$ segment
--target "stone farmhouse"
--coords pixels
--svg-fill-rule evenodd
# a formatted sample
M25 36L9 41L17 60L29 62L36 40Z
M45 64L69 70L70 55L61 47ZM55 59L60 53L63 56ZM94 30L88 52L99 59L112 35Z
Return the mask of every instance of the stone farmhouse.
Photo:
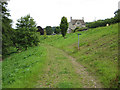
M70 17L70 20L68 28L67 33L71 33L73 29L74 30L76 27L81 27L79 28L85 27L85 25L84 18L80 19L72 19L72 17Z

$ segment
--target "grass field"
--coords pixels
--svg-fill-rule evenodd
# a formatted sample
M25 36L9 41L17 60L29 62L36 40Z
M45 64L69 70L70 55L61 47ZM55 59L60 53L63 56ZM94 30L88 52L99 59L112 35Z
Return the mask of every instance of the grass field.
M93 29L90 29L86 31L79 32L67 34L65 40L61 35L41 36L40 37L40 45L36 47L30 48L26 51L21 52L19 53L15 53L11 55L3 61L2 66L3 74L3 88L31 88L35 87L39 88L43 87L50 88L48 87L67 88L74 88L79 87L77 88L86 87L90 87L94 88L94 84L92 82L88 84L89 80L89 75L90 75L98 79L101 83L103 88L113 87L117 87L115 80L118 72L118 24L114 24L107 27L101 27ZM83 77L85 73L81 74L83 75L77 74L76 68L79 67L76 63L76 67L70 60L69 56L71 56L75 59L77 63L85 67L87 73L88 71L89 73L84 79ZM79 33L83 34L79 37L80 42L79 47L80 45L80 49L79 51L77 46L78 38L78 33ZM65 54L67 52L68 56ZM85 81L87 82L83 82L83 80Z

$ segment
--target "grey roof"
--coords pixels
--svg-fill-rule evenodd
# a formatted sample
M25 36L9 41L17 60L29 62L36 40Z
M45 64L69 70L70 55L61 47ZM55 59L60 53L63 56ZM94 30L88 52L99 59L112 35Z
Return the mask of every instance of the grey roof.
M80 21L82 25L85 25L84 20L74 19L72 19L72 23L74 26L76 22L79 21Z

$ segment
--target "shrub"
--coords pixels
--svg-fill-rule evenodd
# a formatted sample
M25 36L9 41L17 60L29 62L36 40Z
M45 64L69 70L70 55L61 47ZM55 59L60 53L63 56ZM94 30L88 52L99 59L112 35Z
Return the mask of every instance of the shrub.
M83 31L88 29L88 27L84 27L80 28L81 27L77 27L72 31L74 32L79 31Z

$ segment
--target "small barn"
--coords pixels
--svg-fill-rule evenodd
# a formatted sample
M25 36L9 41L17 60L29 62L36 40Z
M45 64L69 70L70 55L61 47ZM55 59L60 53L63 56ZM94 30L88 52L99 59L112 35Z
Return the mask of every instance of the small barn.
M40 35L44 35L44 30L41 26L37 26L38 29L37 32L40 32Z

